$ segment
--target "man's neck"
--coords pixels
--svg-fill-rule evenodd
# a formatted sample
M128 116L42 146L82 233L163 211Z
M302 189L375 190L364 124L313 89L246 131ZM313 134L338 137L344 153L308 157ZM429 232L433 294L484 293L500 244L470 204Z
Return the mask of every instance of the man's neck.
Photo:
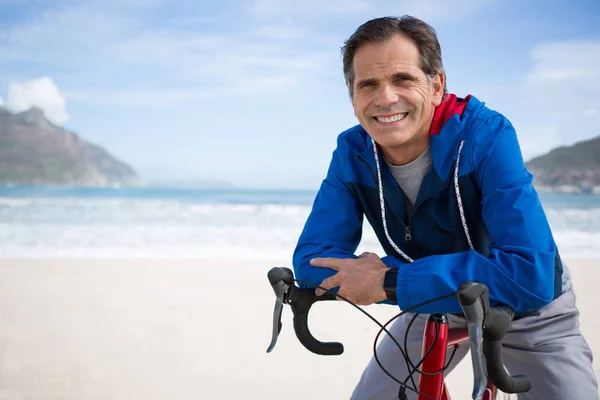
M429 135L428 132L425 134L421 134L408 143L401 146L393 147L382 147L382 151L385 158L388 163L399 166L408 164L418 158L429 146Z

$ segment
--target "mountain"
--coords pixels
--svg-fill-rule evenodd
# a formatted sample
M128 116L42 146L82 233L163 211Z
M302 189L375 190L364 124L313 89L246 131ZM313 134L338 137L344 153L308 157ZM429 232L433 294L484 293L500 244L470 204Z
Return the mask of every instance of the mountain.
M571 191L591 191L596 187L600 187L600 136L587 140L578 142L570 146L562 146L554 149L544 155L529 160L526 164L527 168L534 176L537 184L548 189L557 189Z
M102 148L83 140L76 134L53 124L45 118L43 111L35 107L21 113L12 113L0 106L0 184L55 185L96 186L136 186L140 184L140 177L130 166L116 159Z

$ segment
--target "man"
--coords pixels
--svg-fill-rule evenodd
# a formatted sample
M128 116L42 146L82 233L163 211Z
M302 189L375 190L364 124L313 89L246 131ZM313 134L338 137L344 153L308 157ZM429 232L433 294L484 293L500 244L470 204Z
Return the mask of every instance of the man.
M489 286L492 305L504 304L513 308L517 314L505 339L504 361L511 374L528 374L533 388L519 399L598 399L598 384L592 368L592 353L578 329L578 314L568 269L563 265L544 212L523 161L514 127L503 115L488 108L474 96L460 98L447 92L440 47L434 30L424 22L408 16L401 18L380 18L366 22L348 39L343 48L344 72L354 111L360 124L341 133L326 176L317 195L292 259L297 278L334 290L360 305L388 302L405 309L433 298L455 292L463 281L479 281ZM354 392L352 399L397 399L399 386L371 359ZM377 349L381 362L399 379L407 376L406 363L387 335ZM354 255L361 238L363 218L367 217L387 255L380 259L376 254ZM449 313L450 327L465 325L457 299L449 298L414 310L420 313ZM413 323L408 342L411 359L420 360L421 338L426 317ZM411 314L396 320L390 332L402 340ZM467 348L458 351L449 370L465 355ZM413 392L407 391L408 398L417 398Z

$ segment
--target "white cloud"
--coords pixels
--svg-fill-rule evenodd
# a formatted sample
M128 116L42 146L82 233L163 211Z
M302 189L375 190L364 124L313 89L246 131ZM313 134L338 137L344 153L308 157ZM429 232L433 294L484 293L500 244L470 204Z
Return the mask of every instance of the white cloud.
M453 85L451 90L458 94L472 93L490 107L503 113L514 125L518 134L523 154L526 160L545 153L558 146L571 144L600 135L600 39L596 40L580 40L542 43L534 47L530 53L530 67L520 80L499 84L492 80L476 85Z
M244 83L270 76L295 76L304 71L324 71L331 60L336 60L337 53L325 52L322 47L316 46L315 50L307 51L290 45L286 39L271 40L264 36L270 31L256 30L255 35L205 34L190 32L148 31L121 41L106 48L105 58L115 60L127 66L161 68L167 71L170 76L190 79L197 82L209 79L214 83L220 83L213 78L225 79L229 83L235 82ZM297 30L284 31L290 41L303 34ZM279 33L282 29L276 29L273 34Z
M599 69L600 65L600 41L578 41L576 42L563 42L545 43L535 48L532 53L532 57L535 63L533 68L529 73L526 78L530 83L546 83L573 84L578 85L587 84L589 80L598 79L600 75Z
M538 46L532 51L533 65L523 82L521 93L523 104L531 114L545 124L552 123L555 127L562 144L571 144L576 141L600 135L600 71L600 38L599 40L573 41L546 43Z
M65 95L69 99L96 105L113 105L127 107L137 107L162 108L177 107L181 104L196 100L207 100L228 97L254 97L258 94L277 94L298 84L292 78L280 76L275 77L256 77L241 84L234 84L210 88L198 88L190 87L179 89L146 89L112 90L108 91L100 89L74 90L65 91Z
M3 107L4 106L4 102L1 96L0 99L0 107Z
M252 91L256 95L275 92L284 93L305 84L311 74L330 75L330 64L338 62L338 45L310 44L300 48L291 44L300 39L305 39L307 33L302 28L289 26L279 23L250 25L241 32L204 33L192 24L150 29L145 24L144 18L134 18L132 14L101 6L98 1L91 6L80 5L46 12L10 30L6 42L0 41L0 61L25 61L43 71L58 66L63 75L63 87L69 98L95 103L125 105L128 98L133 106L150 103L144 98L144 93L152 93L152 98L161 98L165 101L151 104L175 103L195 99L210 98L231 94L232 88L237 86L242 94ZM173 20L164 19L164 25L169 26L180 17L175 16Z
M361 16L366 19L377 16L409 14L422 19L429 23L446 21L450 19L464 18L472 14L483 6L497 0L402 0L379 0L375 2L367 0L331 0L327 1L317 0L306 0L302 1L292 0L255 0L250 3L250 10L253 15L264 18L279 17L292 19L302 15L318 19L345 16Z
M300 39L308 36L308 32L304 30L290 26L284 25L272 24L274 25L261 25L253 32L253 36L258 38L262 38L274 40L281 40Z
M325 2L318 0L306 0L302 3L291 0L256 0L251 3L250 9L254 15L262 17L269 17L287 14L287 15L304 13L325 15L330 12L349 13L357 13L369 10L369 5L367 1L363 0L330 0Z
M98 49L109 45L139 27L139 22L131 18L99 8L86 5L48 11L38 14L33 18L5 31L6 39L0 42L0 60L21 60L53 65L67 65L74 67L83 64L86 58L90 58L95 61L99 60L95 55Z
M408 0L398 7L397 0L382 0L375 5L365 0L309 0L305 3L288 0L255 0L249 9L238 7L227 10L237 17L241 11L248 23L228 31L206 34L200 27L213 24L209 15L182 24L177 22L187 17L176 12L162 19L161 28L149 29L147 23L156 24L147 18L150 14L140 13L138 9L155 7L165 0L128 0L124 3L116 0L59 0L53 8L33 14L33 18L7 29L5 41L0 40L0 68L3 61L26 62L57 78L56 66L61 75L62 87L70 99L98 104L141 105L172 105L191 100L250 93L254 95L308 91L310 84L324 78L329 82L336 80L343 86L339 56L339 47L343 38L336 35L322 36L312 27L315 19L338 19L340 15L363 19L398 11L433 18L438 14L449 18L467 11L472 12L491 0L452 0L448 2L439 0ZM281 15L299 15L305 17L291 22Z
M62 125L68 120L68 116L66 112L66 104L65 99L54 82L50 77L43 77L23 82L10 82L8 90L8 107L15 112L19 112L27 110L34 106L41 109L48 120L58 125Z

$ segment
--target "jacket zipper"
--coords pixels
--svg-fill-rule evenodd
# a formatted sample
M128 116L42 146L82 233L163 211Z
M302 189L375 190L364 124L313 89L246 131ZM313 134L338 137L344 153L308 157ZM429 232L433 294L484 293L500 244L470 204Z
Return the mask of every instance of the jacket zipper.
M410 229L411 224L412 226L412 218L415 213L417 210L427 199L423 199L420 203L416 204L412 211L411 215L409 217L409 221L407 227L407 234L408 236ZM444 183L442 188L446 188L449 184L449 182L452 178L452 172L454 169L456 164L456 160L454 160L450 169L451 173L449 179L448 177Z
M401 218L397 218L405 228L405 240L411 249L413 254L415 254L419 257L421 257L414 247L412 243L412 234L410 226L410 222L412 221L412 216L415 210L414 209L409 218L409 224L405 223ZM357 155L357 159L366 165L371 174L372 179L375 186L377 188L379 187L379 183L375 175L373 170L366 160L365 161L361 155ZM385 193L382 194L385 200ZM410 258L415 258L414 256Z

